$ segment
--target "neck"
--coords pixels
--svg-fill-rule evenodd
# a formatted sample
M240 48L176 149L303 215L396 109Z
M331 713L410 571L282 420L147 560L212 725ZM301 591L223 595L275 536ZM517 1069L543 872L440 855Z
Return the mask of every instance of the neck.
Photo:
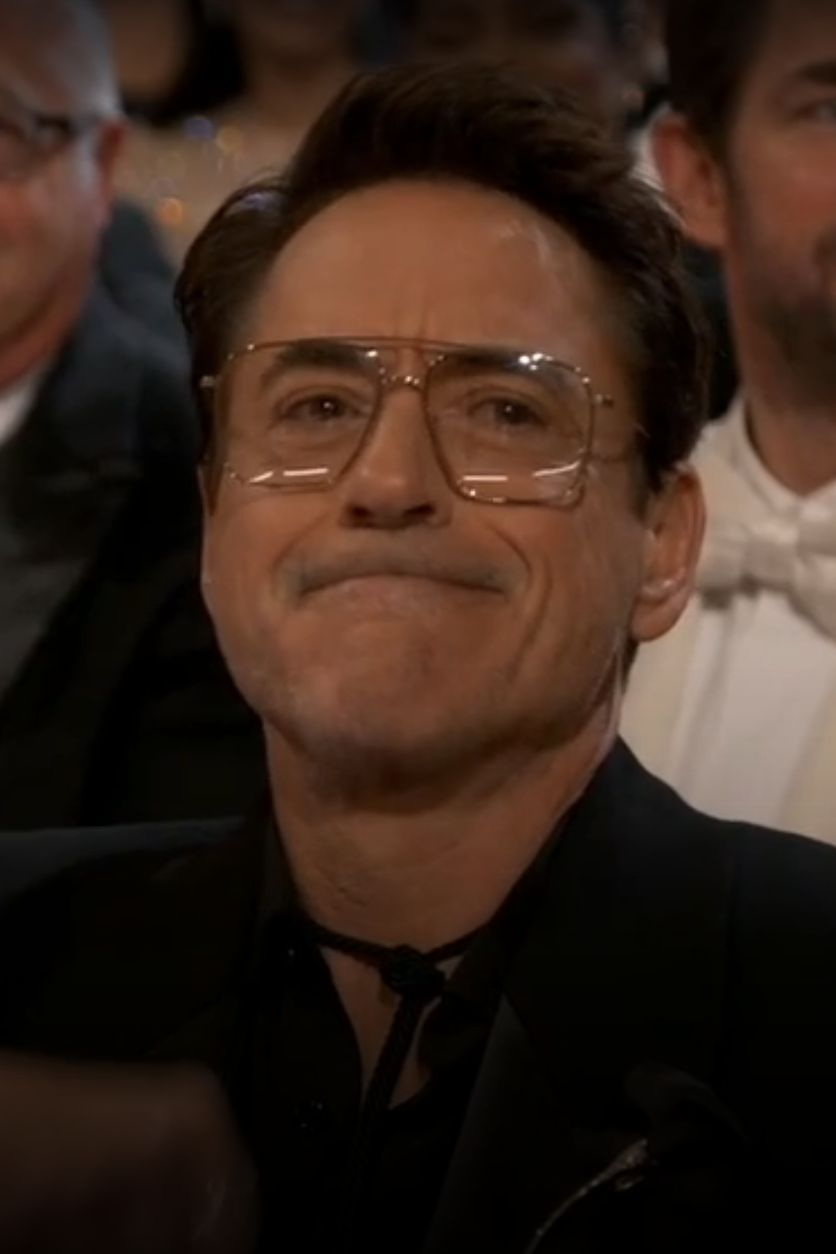
M256 51L247 53L246 66L247 90L243 105L263 126L303 133L319 116L335 96L356 74L357 66L347 54L337 54L316 64L304 64L297 66L290 62L276 63L275 59Z
M799 497L809 495L836 481L836 397L832 408L808 408L803 412L790 402L781 404L773 394L768 397L747 385L745 393L750 438L763 465L776 480Z
M575 742L524 760L512 753L449 788L427 786L408 795L377 797L373 804L349 808L326 800L339 794L324 788L268 733L268 755L283 843L303 908L320 924L351 937L389 946L409 945L425 953L472 933L487 923L547 841L555 826L583 791L615 738L616 716L614 706L598 712ZM325 951L334 984L355 1032L364 1078L368 1082L392 1023L395 1002L382 986L378 973L344 954ZM412 1097L427 1079L414 1042L394 1095L396 1102Z
M775 343L772 336L752 319L735 319L734 334L751 439L764 466L775 479L797 495L808 495L836 480L836 390L832 383L822 382L817 387L809 372L793 367L781 345Z
M607 711L574 743L524 761L505 759L440 794L428 785L421 795L378 798L360 809L350 810L323 799L326 794L289 761L286 746L269 743L270 764L283 843L303 905L318 922L336 931L385 945L407 944L426 952L484 926L540 851L557 823L582 792L615 738L614 723Z

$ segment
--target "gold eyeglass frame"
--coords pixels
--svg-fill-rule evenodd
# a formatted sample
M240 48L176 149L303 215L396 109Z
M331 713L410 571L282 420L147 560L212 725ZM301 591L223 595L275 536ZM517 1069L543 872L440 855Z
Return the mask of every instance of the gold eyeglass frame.
M597 390L588 374L582 368L539 351L525 351L497 345L476 345L395 337L322 336L285 340L251 342L227 355L216 373L202 376L197 384L200 390L212 393L216 402L225 377L235 362L265 350L278 350L298 346L344 345L368 354L371 360L377 351L398 348L418 350L425 367L420 375L392 373L382 363L378 364L379 389L374 409L357 447L337 473L315 483L282 483L267 478L277 473L275 468L249 476L241 474L229 460L222 461L221 471L243 487L258 487L282 493L304 493L329 490L342 481L362 455L379 423L386 398L396 388L408 388L418 392L424 402L432 371L445 361L465 353L518 360L522 363L570 373L583 387L589 407L585 441L577 461L563 466L543 467L543 472L575 472L575 481L566 496L519 498L505 494L489 495L470 490L453 473L425 402L423 408L425 422L437 461L447 484L456 495L470 502L490 504L562 506L571 505L582 489L593 453L597 411L602 408L613 408L614 397Z

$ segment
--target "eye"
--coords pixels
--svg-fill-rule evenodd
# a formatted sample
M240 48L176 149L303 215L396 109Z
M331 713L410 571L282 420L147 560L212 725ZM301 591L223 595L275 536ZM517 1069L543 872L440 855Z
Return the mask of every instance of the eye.
M473 416L485 419L499 426L514 428L542 426L544 421L542 414L530 404L521 400L502 397L488 397L479 401L473 408Z
M821 99L806 105L800 111L800 115L803 119L818 122L825 123L829 125L836 124L836 97Z
M288 400L283 403L276 416L281 422L302 422L321 423L337 421L357 416L359 410L355 404L343 397L334 394L322 393Z
M338 396L308 396L307 400L296 401L291 407L287 418L314 419L320 421L326 421L345 417L348 412L348 404Z

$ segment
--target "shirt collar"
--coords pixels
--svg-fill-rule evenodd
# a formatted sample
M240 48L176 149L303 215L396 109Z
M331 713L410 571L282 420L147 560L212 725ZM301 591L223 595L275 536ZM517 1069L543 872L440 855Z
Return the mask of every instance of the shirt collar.
M546 878L567 820L560 818L533 861L512 887L494 915L478 935L451 976L445 993L482 1020L491 1018L501 993L510 964L534 911L534 903ZM283 923L291 927L300 907L289 864L272 811L265 824L265 840L262 886L259 905L258 928L262 934Z
M729 411L724 424L727 429L729 457L732 464L762 501L776 514L786 514L798 512L804 505L825 505L836 509L836 483L827 484L816 492L802 496L795 493L777 480L765 467L753 444L749 430L746 405L742 397L738 397Z

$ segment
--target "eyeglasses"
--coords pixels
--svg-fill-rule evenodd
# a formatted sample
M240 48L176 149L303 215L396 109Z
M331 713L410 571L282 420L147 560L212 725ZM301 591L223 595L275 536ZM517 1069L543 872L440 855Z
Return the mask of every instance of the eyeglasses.
M101 118L91 114L67 115L44 113L27 109L16 97L0 88L0 182L21 182L41 163L62 147L90 131L100 124Z
M212 392L223 472L243 485L297 492L328 489L343 477L368 444L382 412L384 398L398 389L418 392L437 460L452 491L467 499L499 504L570 504L580 491L593 450L597 410L613 405L612 398L596 392L583 370L540 353L395 339L364 340L327 338L250 345L228 357L217 375L203 377L200 386Z

